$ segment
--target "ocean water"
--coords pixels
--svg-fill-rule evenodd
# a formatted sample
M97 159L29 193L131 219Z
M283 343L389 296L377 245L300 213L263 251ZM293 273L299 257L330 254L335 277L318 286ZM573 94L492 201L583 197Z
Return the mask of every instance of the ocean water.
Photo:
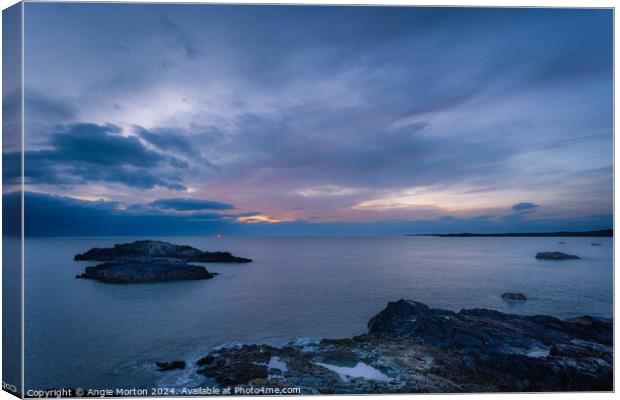
M214 346L239 343L262 343L283 344L289 341L347 337L365 332L367 321L390 301L402 298L417 300L434 307L458 311L463 308L484 307L517 314L545 314L563 318L586 314L611 318L613 303L613 243L611 238L604 238L600 247L591 246L590 238L567 238L564 245L558 244L558 238L451 238L384 236L374 237L188 237L154 238L180 244L188 244L204 250L227 250L236 255L253 258L254 262L246 264L207 264L207 269L221 274L211 280L129 285L113 285L75 278L90 262L75 262L72 257L93 247L106 247L143 238L27 238L25 245L25 373L26 389L66 388L138 388L190 386L199 382L191 370L163 373L155 371L154 362L179 359L196 360ZM582 260L544 261L534 259L535 252L557 250L579 255ZM523 292L530 300L519 304L505 303L500 296L507 291Z

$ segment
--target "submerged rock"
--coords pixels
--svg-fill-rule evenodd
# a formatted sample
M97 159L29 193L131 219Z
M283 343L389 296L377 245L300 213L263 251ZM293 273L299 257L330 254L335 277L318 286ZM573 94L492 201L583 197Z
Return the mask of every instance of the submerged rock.
M185 369L186 365L187 364L183 361L173 361L169 362L157 362L156 364L158 368L159 371L165 371L177 369Z
M104 263L98 265L85 268L85 272L75 278L91 279L107 283L146 283L181 280L196 280L209 279L213 278L216 274L210 272L203 266L189 264L183 261L172 259L163 259L142 258L138 259L130 259Z
M436 309L415 301L400 300L388 303L387 307L368 322L368 333L348 339L324 339L310 347L292 344L282 347L254 345L217 349L198 361L199 373L206 378L205 384L301 388L303 394L395 393L436 392L556 391L609 391L613 389L613 322L609 320L585 316L563 321L549 316L519 316L486 309L463 310L459 312Z
M562 260L577 259L581 259L578 256L565 253L556 251L554 252L541 252L537 253L535 257L536 259L555 260Z
M172 258L182 260L187 262L224 263L240 263L251 262L252 260L247 258L234 256L228 252L204 252L190 246L184 245L177 245L162 241L144 240L130 243L118 244L111 248L93 248L82 254L75 255L74 260L79 261L83 260L108 261L131 258Z
M508 293L505 293L501 296L503 300L510 301L525 301L528 299L527 298L524 294L520 293L510 292L506 292Z

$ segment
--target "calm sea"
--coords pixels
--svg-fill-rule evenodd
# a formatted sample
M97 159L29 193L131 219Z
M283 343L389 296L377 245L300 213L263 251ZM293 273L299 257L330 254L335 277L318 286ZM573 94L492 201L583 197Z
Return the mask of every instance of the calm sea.
M126 285L112 285L74 278L89 262L75 262L72 257L93 247L105 247L139 238L27 238L26 243L25 274L26 388L148 388L156 386L183 386L198 382L191 370L163 374L154 370L153 362L180 359L195 359L217 345L253 342L280 344L300 339L348 337L365 332L367 321L390 301L402 298L418 300L434 307L456 310L463 308L484 307L518 314L547 314L562 318L586 314L611 318L613 285L612 238L601 239L602 247L593 247L589 238L567 238L565 245L560 245L557 238L451 238L382 236L378 237L227 237L220 239L200 237L157 238L180 244L188 244L204 250L225 250L254 259L254 263L235 265L209 264L207 269L220 273L215 279L203 281ZM554 262L533 259L536 252L558 250L582 256L582 260ZM508 304L499 297L506 291L522 292L530 299L522 304Z

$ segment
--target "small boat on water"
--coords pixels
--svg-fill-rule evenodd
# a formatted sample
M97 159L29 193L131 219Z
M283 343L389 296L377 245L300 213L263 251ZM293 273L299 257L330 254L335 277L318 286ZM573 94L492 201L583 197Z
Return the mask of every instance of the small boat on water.
M563 240L558 241L558 244L562 245L566 244L565 240L561 239Z
M217 239L221 239L223 236L223 235L218 233L218 234L215 235L216 240Z
M602 243L598 240L591 242L591 246L595 246L597 247L602 246Z

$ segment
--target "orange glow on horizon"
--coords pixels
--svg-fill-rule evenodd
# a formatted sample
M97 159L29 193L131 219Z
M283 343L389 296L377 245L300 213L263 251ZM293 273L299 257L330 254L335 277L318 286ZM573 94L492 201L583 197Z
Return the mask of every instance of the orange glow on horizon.
M256 215L254 216L247 216L237 217L237 221L241 222L254 223L266 222L269 223L275 223L286 222L286 220L272 217L265 215Z

